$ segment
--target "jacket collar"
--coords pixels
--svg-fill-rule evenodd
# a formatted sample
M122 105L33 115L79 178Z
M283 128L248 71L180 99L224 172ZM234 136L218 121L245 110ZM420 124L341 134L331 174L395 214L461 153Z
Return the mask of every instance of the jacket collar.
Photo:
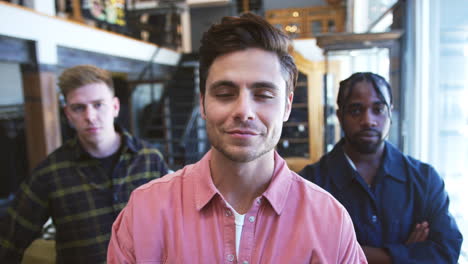
M332 151L325 156L326 167L328 168L333 181L338 188L342 189L357 177L358 175L345 156L343 147L344 143L344 139L341 139L334 147ZM380 166L383 171L384 176L389 176L401 182L405 182L407 180L405 175L403 159L404 157L401 152L390 143L385 141L384 155Z

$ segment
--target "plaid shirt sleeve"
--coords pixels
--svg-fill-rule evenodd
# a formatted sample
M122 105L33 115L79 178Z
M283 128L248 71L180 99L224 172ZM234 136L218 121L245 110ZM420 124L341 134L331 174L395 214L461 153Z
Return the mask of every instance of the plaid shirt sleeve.
M6 214L0 222L0 262L5 263L20 263L25 250L31 243L35 239L40 236L44 224L47 220L49 216L47 197L48 193L48 183L40 172L48 169L43 167L43 169L38 169L33 172L32 176L22 183L11 205L7 210Z
M57 263L104 263L112 224L122 208L125 206L132 191L143 184L167 174L168 170L161 153L148 143L137 139L124 131L123 149L111 175L106 175L97 160L86 158L76 141L67 142L45 160L21 186L4 219L0 220L0 263L20 263L24 251L41 233L43 225L50 215L53 219L56 230Z

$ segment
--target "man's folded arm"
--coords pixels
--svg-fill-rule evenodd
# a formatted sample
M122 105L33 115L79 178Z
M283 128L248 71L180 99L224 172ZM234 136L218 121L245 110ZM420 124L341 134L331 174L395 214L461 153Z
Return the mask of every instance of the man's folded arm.
M427 186L424 204L425 206L424 210L423 221L427 221L428 225L428 233L427 237L424 241L412 242L405 244L388 244L384 246L392 257L394 263L457 263L459 257L462 241L462 236L453 218L449 213L448 209L449 205L449 198L444 188L444 184L441 178L432 167L428 166L427 171Z
M22 183L5 215L0 221L0 263L20 263L25 250L32 242L32 241L40 236L43 226L49 216L48 211L47 191L44 190L44 183L37 179L35 174L30 180Z

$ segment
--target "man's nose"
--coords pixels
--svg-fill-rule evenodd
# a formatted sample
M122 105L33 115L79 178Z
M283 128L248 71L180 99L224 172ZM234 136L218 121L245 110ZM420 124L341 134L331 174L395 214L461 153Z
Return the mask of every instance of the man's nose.
M365 126L366 127L373 127L377 126L377 120L375 115L373 114L372 109L368 109L362 114L361 121L361 125Z
M255 117L255 112L254 110L255 106L250 94L246 93L240 93L235 103L233 111L234 117L234 118L239 120L242 121L253 120Z
M94 121L94 120L96 117L96 109L95 109L91 106L87 105L89 106L86 106L85 115L86 120L90 121Z

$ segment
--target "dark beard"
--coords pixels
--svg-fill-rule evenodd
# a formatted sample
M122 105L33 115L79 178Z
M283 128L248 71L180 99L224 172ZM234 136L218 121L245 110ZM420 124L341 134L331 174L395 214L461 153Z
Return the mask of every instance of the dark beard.
M357 152L363 154L373 154L377 152L384 142L384 138L383 138L381 133L377 131L373 130L378 133L378 137L379 139L376 143L364 142L362 141L357 138L357 134L355 137L350 137L346 135L345 136L347 143Z

